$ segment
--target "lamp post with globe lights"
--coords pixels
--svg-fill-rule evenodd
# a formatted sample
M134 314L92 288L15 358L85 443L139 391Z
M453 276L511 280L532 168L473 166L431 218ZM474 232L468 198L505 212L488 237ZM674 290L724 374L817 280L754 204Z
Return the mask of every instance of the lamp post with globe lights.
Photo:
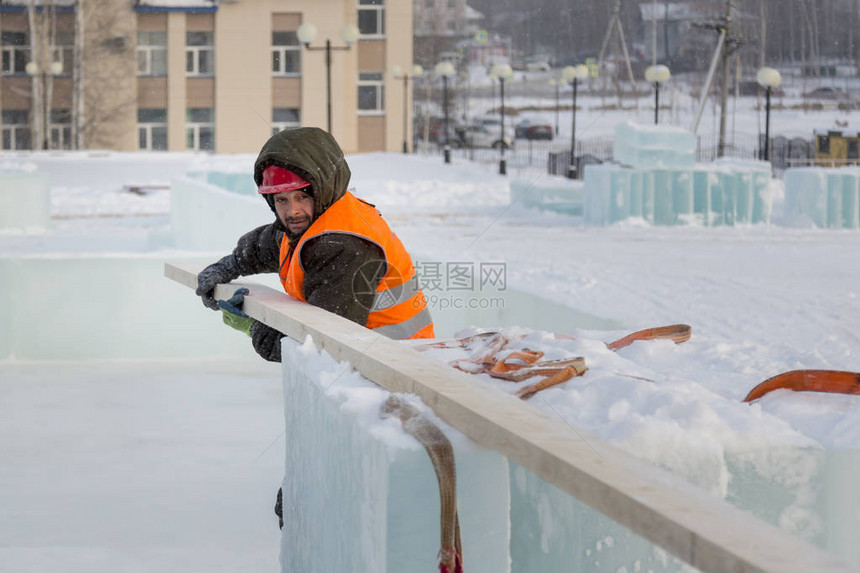
M415 64L412 68L412 74L402 73L400 66L394 64L391 68L391 73L394 80L403 80L403 153L407 155L409 151L408 144L408 83L410 79L422 76L423 72L422 66Z
M327 108L327 132L332 133L332 106L331 83L331 51L346 51L350 49L352 44L356 42L359 36L359 29L354 24L346 24L340 29L339 36L346 46L331 46L331 40L327 38L324 47L313 47L310 45L315 39L317 34L317 30L316 26L310 23L304 23L298 28L297 33L298 40L310 51L325 51Z
M579 64L575 66L566 66L562 71L562 75L563 79L571 83L573 88L572 95L572 121L571 144L568 173L567 174L568 178L575 179L577 175L577 169L575 157L576 129L576 111L577 89L579 81L586 79L589 74L589 70L587 66L583 64Z
M443 81L443 102L444 124L444 161L447 165L451 163L450 141L448 107L448 79L454 75L456 71L452 63L447 61L436 63L434 70L436 75L440 76Z
M660 85L667 82L670 79L671 75L669 68L664 65L652 65L645 69L645 79L655 87L655 106L654 125L658 124L659 102L659 97Z
M559 104L560 88L561 80L558 78L550 78L549 82L551 86L553 86L555 90L555 135L557 136L559 133Z
M500 112L501 123L500 144L500 152L501 154L499 168L499 174L506 175L506 167L505 150L507 143L505 137L505 120L504 97L504 88L505 82L510 80L513 76L513 71L510 65L506 64L495 65L491 70L490 76L499 81L500 89L500 101L501 105Z
M770 145L770 122L771 100L772 90L781 84L781 74L775 69L768 67L763 67L758 70L757 77L757 81L766 91L766 112L765 135L765 142L762 157L763 160L770 161L770 155L769 151Z

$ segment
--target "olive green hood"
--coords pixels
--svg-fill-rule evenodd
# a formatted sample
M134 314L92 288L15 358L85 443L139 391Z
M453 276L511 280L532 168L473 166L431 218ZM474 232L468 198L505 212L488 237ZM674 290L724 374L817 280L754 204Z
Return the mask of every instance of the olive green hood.
M311 183L312 193L314 200L314 219L344 195L350 180L351 173L340 147L329 133L319 128L308 127L282 131L272 136L265 144L259 154L254 167L254 182L259 186L262 180L262 173L266 166L276 165L297 173Z

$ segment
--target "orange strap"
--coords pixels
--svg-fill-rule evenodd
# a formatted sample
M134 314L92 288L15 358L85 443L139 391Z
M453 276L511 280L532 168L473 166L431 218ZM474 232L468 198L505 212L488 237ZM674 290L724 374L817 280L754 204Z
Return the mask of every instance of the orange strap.
M614 351L627 346L639 340L669 339L678 344L689 340L691 336L691 326L684 324L670 325L646 329L635 332L613 342L607 344L608 348Z
M779 389L787 389L795 391L808 391L860 395L860 373L830 370L794 370L777 375L766 380L754 387L744 399L743 402L750 402L758 399L771 391Z

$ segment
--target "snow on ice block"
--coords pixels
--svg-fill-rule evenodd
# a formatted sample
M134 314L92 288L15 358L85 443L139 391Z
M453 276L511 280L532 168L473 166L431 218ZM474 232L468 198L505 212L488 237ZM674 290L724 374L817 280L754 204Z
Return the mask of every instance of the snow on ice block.
M691 132L678 127L645 125L623 122L616 125L615 132L614 159L622 164L637 168L658 167L662 168L683 167L692 167L695 162L695 135Z
M302 345L284 337L282 345L286 432L286 474L283 482L284 524L281 540L281 572L326 573L343 570L355 573L402 573L435 571L440 543L440 510L438 482L424 447L402 430L399 421L380 419L380 407L390 394L325 354L318 352L309 338ZM509 572L509 497L508 464L504 457L478 447L456 431L439 423L454 445L457 467L458 508L466 567L487 571ZM423 412L433 418L432 412L418 404Z
M173 247L182 249L230 252L235 247L237 238L254 228L271 222L273 216L260 196L251 197L243 196L199 180L183 177L172 180L171 188L171 207L170 218Z
M525 207L572 215L581 215L583 211L583 182L556 176L546 176L536 180L532 179L513 179L510 184L511 192L511 202L521 201Z
M42 232L48 225L50 217L50 178L47 174L20 170L0 170L0 232L11 231L22 233Z

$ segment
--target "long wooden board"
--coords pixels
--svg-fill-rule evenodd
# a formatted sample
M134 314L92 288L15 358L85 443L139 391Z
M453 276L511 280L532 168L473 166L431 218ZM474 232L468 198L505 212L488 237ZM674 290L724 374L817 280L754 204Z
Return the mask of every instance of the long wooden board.
M401 343L376 334L341 317L292 299L283 293L252 282L236 282L216 288L216 298L227 300L240 285L250 290L243 308L249 315L301 342L310 334L318 348L325 350L336 360L347 361L366 378L394 392L406 392L418 395L440 418L481 445L499 453L695 567L707 573L838 573L855 571L839 559L605 443L599 439L512 396L498 391L479 380L427 357ZM197 287L198 266L165 264L165 276L193 289Z

